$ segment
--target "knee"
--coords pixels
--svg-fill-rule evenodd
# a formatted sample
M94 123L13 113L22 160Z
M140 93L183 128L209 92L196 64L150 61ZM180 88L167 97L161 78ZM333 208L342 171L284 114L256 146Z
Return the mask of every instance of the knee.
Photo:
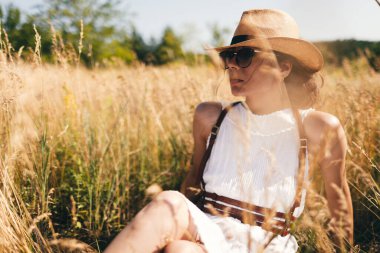
M155 201L162 202L162 203L170 205L173 209L178 211L179 210L183 209L186 205L185 200L185 198L183 194L177 191L164 191L160 193L159 193L154 200Z
M174 237L177 239L182 237L184 232L188 230L190 219L188 208L186 203L185 198L180 192L176 191L165 191L158 194L154 200L155 205L163 210L170 212L169 216L170 216L172 221L176 224L178 234ZM161 219L165 219L162 216ZM172 224L171 222L167 224Z

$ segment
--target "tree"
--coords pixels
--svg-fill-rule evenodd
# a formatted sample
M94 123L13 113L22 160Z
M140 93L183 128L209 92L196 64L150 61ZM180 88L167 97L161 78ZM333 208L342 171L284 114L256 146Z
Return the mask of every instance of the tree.
M175 34L173 30L169 27L167 27L164 31L161 41L155 51L156 58L158 64L164 64L175 61L175 60L182 59L184 55L183 52L182 47L182 43L181 39L177 36Z
M127 35L124 31L116 29L116 23L122 20L121 12L119 7L121 0L45 0L45 6L42 10L41 14L45 19L51 23L60 34L65 43L72 44L73 48L78 48L81 33L83 27L83 53L82 58L89 64L91 60L86 56L90 55L95 60L99 60L103 57L110 57L112 53L119 52L121 55L112 55L127 61L131 60L133 53L130 48L124 48L123 52L114 48L116 41L122 42Z
M115 60L115 59L123 61L123 62L128 64L138 60L136 54L131 48L131 42L130 38L127 36L122 40L116 40L116 39L110 42L107 42L107 46L109 48L106 50L101 51L99 55L99 59L106 59Z
M8 7L8 11L6 17L5 16L4 28L9 31L15 31L16 29L20 24L21 18L21 14L20 10L12 5L9 5Z
M17 29L20 27L21 23L20 24L21 18L21 14L19 9L10 4L11 5L8 5L5 12L4 13L2 8L0 8L0 15L2 27L1 28L5 30L7 34L10 41L10 42L17 41L17 40L19 36L19 32ZM15 47L15 45L12 46ZM17 45L16 48L18 48Z
M39 25L34 17L30 15L26 17L26 21L23 23L21 19L22 15L20 9L11 4L6 7L5 13L0 5L0 20L4 29L7 33L8 39L14 51L18 51L22 48L25 48L24 52L27 51L33 51L35 47L36 43L35 38L35 32L34 28L35 24L38 32L41 36L41 53L47 57L45 58L49 58L51 44L51 40L48 29L44 28L45 27Z
M152 59L152 46L147 44L134 26L132 26L131 39L130 37L132 51L133 50L135 52L138 60L147 64L152 64L155 60L156 59Z

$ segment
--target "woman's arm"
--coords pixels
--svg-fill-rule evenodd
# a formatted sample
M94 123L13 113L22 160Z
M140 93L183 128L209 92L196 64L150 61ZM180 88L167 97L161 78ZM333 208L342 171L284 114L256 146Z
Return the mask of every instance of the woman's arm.
M321 168L322 175L325 185L326 197L328 202L328 206L332 217L331 223L333 230L336 244L341 247L342 243L338 238L343 238L352 245L353 243L353 213L351 196L346 177L345 162L345 158L347 147L346 137L343 129L338 119L331 114L320 112L314 112L305 119L305 132L317 148L313 147Z
M211 131L212 127L215 123L220 113L222 108L220 103L212 102L205 102L198 105L195 111L193 122L193 128L194 150L192 160L192 165L181 187L181 192L187 196L190 196L191 191L187 191L189 187L198 187L196 184L196 180L202 158L204 153L206 149L207 138Z

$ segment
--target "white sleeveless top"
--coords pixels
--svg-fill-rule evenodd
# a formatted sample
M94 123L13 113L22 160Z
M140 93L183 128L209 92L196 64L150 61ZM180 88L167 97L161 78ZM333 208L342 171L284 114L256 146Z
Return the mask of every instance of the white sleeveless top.
M263 115L254 115L244 104L237 104L227 114L221 125L209 159L206 166L203 176L206 191L269 208L273 208L278 211L285 212L293 205L297 184L299 140L297 125L291 109L286 109ZM290 234L283 236L278 235L272 239L272 233L265 230L258 226L251 226L231 217L224 217L205 214L189 201L187 199L189 210L201 240L209 253L255 253L259 252L270 253L297 253L298 245L295 238ZM294 216L299 216L303 210L306 191L302 190L300 207L295 209ZM300 110L302 121L312 109ZM308 162L306 155L305 179L307 178L308 170Z
M206 184L205 188L207 192L214 192L220 195L251 203L260 206L274 209L281 212L286 212L293 205L297 183L299 140L296 121L290 108L263 115L254 114L243 104L238 104L229 111L223 121L204 172L203 178ZM299 216L303 210L305 194L305 190L303 190L300 207L295 209L294 216ZM312 109L300 110L302 121ZM307 178L308 170L308 163L306 158L305 178Z

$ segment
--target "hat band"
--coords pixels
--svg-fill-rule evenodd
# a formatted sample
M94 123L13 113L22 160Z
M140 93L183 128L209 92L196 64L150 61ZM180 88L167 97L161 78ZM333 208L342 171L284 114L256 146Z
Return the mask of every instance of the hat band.
M255 36L251 35L236 35L238 36L234 36L231 41L230 45L232 45L255 38Z

